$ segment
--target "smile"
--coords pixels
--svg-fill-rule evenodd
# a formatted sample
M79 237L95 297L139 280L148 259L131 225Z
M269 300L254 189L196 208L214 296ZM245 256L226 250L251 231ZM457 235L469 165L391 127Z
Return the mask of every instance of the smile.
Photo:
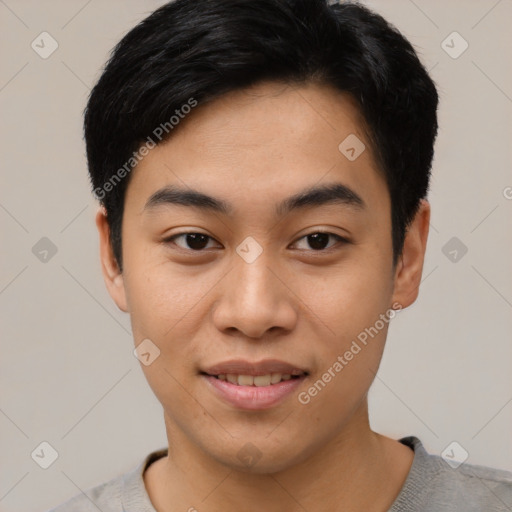
M298 389L307 377L306 373L295 375L275 373L257 376L228 374L221 374L217 376L205 374L201 375L209 389L213 394L224 402L238 409L249 410L263 410L280 405L286 398L296 394Z
M277 384L281 382L299 378L301 375L295 375L276 373L256 376L248 375L225 374L213 375L213 376L220 380L229 382L239 386L251 386L262 387Z

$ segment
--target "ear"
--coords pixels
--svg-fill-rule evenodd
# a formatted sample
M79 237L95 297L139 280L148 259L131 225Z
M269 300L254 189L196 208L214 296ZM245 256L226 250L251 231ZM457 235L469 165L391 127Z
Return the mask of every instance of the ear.
M427 200L421 199L418 211L409 226L406 232L402 253L398 260L395 272L394 282L393 303L399 303L403 309L412 304L417 298L422 275L423 266L430 222L430 206Z
M128 312L127 302L123 276L119 269L113 253L110 241L110 230L107 219L106 211L102 205L96 215L95 220L99 235L100 255L102 273L108 292L118 307L124 312Z

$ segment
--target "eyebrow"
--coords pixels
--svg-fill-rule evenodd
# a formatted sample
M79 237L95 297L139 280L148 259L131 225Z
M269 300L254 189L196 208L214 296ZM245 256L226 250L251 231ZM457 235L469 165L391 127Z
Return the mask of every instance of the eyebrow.
M285 199L275 207L275 216L281 217L295 210L321 206L329 204L341 204L350 207L355 210L363 210L367 207L360 195L342 183L332 183L324 185L309 187ZM192 189L183 189L173 185L168 185L153 193L145 204L143 211L151 211L163 205L178 205L190 207L205 211L215 212L226 215L232 215L234 209L232 205L226 201Z

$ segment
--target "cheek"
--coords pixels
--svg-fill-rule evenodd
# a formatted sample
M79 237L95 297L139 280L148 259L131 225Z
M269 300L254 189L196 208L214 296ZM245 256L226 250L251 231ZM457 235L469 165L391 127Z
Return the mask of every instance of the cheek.
M347 412L360 401L369 387L378 368L381 359L391 315L388 310L392 292L392 283L389 270L381 255L380 259L372 256L372 251L368 251L369 256L353 259L330 274L328 279L318 280L309 276L300 280L306 303L317 318L315 323L319 330L316 334L318 341L315 350L319 363L315 377L320 380L306 394L303 400L312 402L308 406L315 415L323 415L321 403L332 402L335 407L347 407ZM322 397L316 400L317 395Z
M196 373L197 361L201 358L203 347L198 345L194 340L201 338L196 333L204 326L206 313L205 306L208 293L218 280L218 276L213 272L203 274L199 277L191 270L176 271L176 266L167 261L163 263L143 265L134 268L144 269L140 273L130 272L128 291L131 304L131 321L134 340L136 346L148 338L155 345L158 356L149 366L141 365L150 386L161 401L167 404L180 403L182 399L190 402L190 397L183 389L180 383L184 383L185 373L187 379Z
M354 325L339 326L336 338L331 338L333 343L324 343L322 349L321 364L307 388L298 395L297 399L307 413L309 418L313 419L318 426L328 431L332 429L337 430L343 427L343 423L352 416L366 396L378 370L384 348L389 323L389 319L381 320L378 315L374 320L360 329ZM347 317L347 324L351 324L351 320Z
M197 315L199 310L198 306L212 285L206 275L201 278L195 277L185 270L179 272L172 263L166 261L162 263L152 264L141 263L133 266L128 270L135 268L137 271L129 271L127 294L131 309L132 324L134 331L138 336L153 338L162 342L173 337L173 332L180 332L185 324L189 324Z
M296 282L300 289L299 295L307 307L305 313L309 310L312 318L327 337L331 340L328 345L336 349L341 349L350 340L356 338L359 333L376 322L382 314L386 313L393 293L393 286L391 273L385 262L380 258L372 256L371 251L366 251L369 255L364 254L361 250L357 257L347 259L324 275L304 274L297 278Z
M204 428L206 430L205 420L206 411L196 399L194 389L187 385L187 382L180 373L180 368L188 363L179 357L173 357L174 365L169 356L162 353L151 365L142 367L147 382L153 393L161 405L166 414L171 418L172 422L180 426L183 431L188 431L196 429L200 430Z
M191 418L202 414L195 403L186 384L187 380L195 370L199 356L199 350L189 341L195 338L195 333L201 324L199 317L201 310L201 300L212 286L208 279L196 279L185 273L178 272L167 262L154 265L148 265L136 267L145 269L140 273L130 272L128 291L132 307L131 318L134 341L136 346L145 340L150 340L157 348L158 355L148 366L141 360L141 367L151 389L166 411L180 411L177 416Z

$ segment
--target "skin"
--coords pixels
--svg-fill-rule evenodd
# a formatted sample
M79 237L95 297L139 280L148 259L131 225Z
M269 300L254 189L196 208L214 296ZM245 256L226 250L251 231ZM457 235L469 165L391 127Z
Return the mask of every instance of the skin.
M130 313L135 345L148 337L162 352L150 366L141 365L149 384L163 407L170 456L159 459L148 468L143 477L150 499L158 512L195 509L202 511L386 511L399 493L413 461L413 450L369 428L367 394L377 372L386 340L388 324L305 406L292 394L278 406L262 411L242 411L216 397L198 373L203 368L235 357L255 361L273 357L307 369L310 373L298 391L307 390L350 346L360 332L371 325L395 303L404 308L413 303L418 294L429 227L430 207L425 199L409 228L401 257L395 268L392 263L391 210L388 189L375 163L359 112L350 97L327 86L316 84L293 86L267 82L196 107L167 141L153 149L132 173L126 194L122 233L123 270L120 274L109 244L109 229L103 208L97 213L102 269L108 292L121 310ZM294 211L279 219L274 216L274 204L309 186L334 182L345 184L362 197L367 207L359 211L346 205L330 204ZM189 187L230 202L235 210L232 216L208 213L187 206L167 205L146 212L143 205L154 192L168 184ZM366 150L352 163L337 148L351 132L366 144ZM201 254L192 250L183 236L171 242L161 241L173 234L202 232L212 238ZM262 246L263 253L250 265L236 253L236 247L249 235ZM323 230L348 238L348 244L331 237L325 250L314 250L305 236ZM236 455L249 442L256 446L261 457L251 468Z

